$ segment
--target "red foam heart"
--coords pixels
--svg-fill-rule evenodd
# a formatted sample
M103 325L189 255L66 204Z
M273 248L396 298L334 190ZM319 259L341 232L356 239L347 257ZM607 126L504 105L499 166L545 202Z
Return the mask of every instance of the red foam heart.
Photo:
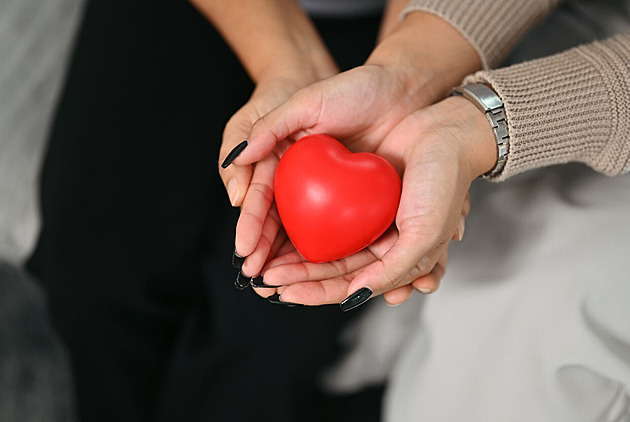
M300 254L310 262L325 262L340 259L359 251L378 239L388 228L395 218L401 194L401 180L395 168L384 158L372 153L352 153L333 137L326 135L309 135L298 140L284 153L277 167L274 184L275 198L280 218L289 237Z

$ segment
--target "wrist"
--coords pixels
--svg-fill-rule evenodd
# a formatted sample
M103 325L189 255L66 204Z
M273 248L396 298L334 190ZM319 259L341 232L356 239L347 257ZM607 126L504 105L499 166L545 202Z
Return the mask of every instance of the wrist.
M425 12L412 12L389 33L375 49L365 64L378 65L394 69L405 82L410 92L417 92L427 105L440 100L450 93L452 87L458 85L465 76L483 67L477 52L467 39L453 26L438 16Z
M270 81L282 81L302 88L311 84L332 76L338 73L338 69L332 60L319 59L312 57L306 57L296 54L291 59L283 60L280 62L272 63L260 69L253 77L254 81L257 85L264 84ZM290 57L288 53L285 57Z
M456 140L460 148L462 160L461 165L469 175L472 180L491 171L497 163L497 143L492 129L484 113L480 110L470 101L462 97L454 96L446 99L441 103L444 107L444 111L450 118L450 126L457 131Z
M304 13L297 2L293 0L271 0L267 1L253 0L190 0L213 24L233 50L252 79L257 85L260 81L289 73L291 69L298 69L304 73L304 79L317 80L334 74L335 64L311 20Z

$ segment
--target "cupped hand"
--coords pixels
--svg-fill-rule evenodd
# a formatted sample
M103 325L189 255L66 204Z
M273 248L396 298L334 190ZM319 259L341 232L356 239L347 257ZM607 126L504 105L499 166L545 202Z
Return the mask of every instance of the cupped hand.
M452 25L435 15L423 12L414 12L407 15L400 23L389 29L364 65L299 91L292 98L259 121L252 130L249 144L233 163L243 166L265 161L265 172L255 183L260 183L252 195L262 200L244 200L242 211L252 223L246 230L243 224L237 231L236 250L259 258L246 260L244 265L250 275L260 268L260 259L270 242L259 237L265 232L273 232L272 228L263 229L265 222L269 220L265 210L271 210L273 161L288 147L287 143L305 134L326 133L343 140L352 151L374 151L393 128L414 110L430 105L443 97L468 74L480 68L481 61L474 47ZM245 193L246 186L239 182L238 190ZM264 247L258 247L261 240Z
M257 166L255 172L245 170L237 177L232 177L224 170L224 178L234 198L233 203L243 207L236 235L236 253L247 257L243 265L243 273L255 276L266 260L272 257L286 237L280 227L273 201L273 174L279 158L292 141L306 134L315 133L327 133L344 140L350 149L356 151L374 151L393 128L414 110L427 106L441 98L466 75L481 67L481 62L476 51L457 29L442 19L430 13L415 12L408 15L380 41L365 65L301 90L290 99L258 121L251 132L249 145L245 143L228 155L229 147L235 147L245 136L230 135L222 152L222 159L229 156L235 167ZM251 118L247 118L243 128L251 123Z
M231 151L247 139L255 122L268 112L284 102L300 89L325 77L335 74L337 70L333 65L317 70L287 67L283 72L277 72L272 76L260 79L249 101L232 116L225 127L219 157L219 172L228 194L231 204L236 207L242 207L236 230L235 253L242 257L247 257L243 265L242 273L251 277L258 275L273 248L273 244L276 238L282 238L283 233L277 212L272 205L273 198L272 187L273 179L278 159L291 142L291 137L275 145L273 152L255 164L225 166L225 161Z
M269 262L264 271L265 283L284 286L279 289L282 301L312 305L343 302L349 296L348 307L362 303L367 288L375 295L384 294L389 303L396 304L406 300L415 288L424 292L435 291L444 272L450 239L463 236L463 220L469 212L468 190L473 180L493 167L496 157L496 145L491 129L484 115L465 99L453 97L427 108L411 113L396 125L380 143L375 144L374 152L385 157L395 164L403 175L403 190L394 228L368 248L342 260L323 264L306 263L290 247L280 248L277 258ZM358 294L360 303L353 302L354 294Z
M241 214L236 231L236 253L246 258L241 271L248 276L256 276L268 258L278 235L283 236L277 212L273 203L273 182L276 166L283 153L294 141L307 134L318 133L328 133L342 140L353 151L376 151L380 143L395 126L414 110L427 105L430 99L423 95L419 84L411 85L403 70L377 65L365 65L321 81L300 90L279 106L256 121L252 129L252 120L266 110L254 106L256 97L227 125L221 157L225 158L232 147L249 135L249 142L230 166L222 170L222 176L234 205L241 205ZM264 295L270 294L272 290L258 291Z

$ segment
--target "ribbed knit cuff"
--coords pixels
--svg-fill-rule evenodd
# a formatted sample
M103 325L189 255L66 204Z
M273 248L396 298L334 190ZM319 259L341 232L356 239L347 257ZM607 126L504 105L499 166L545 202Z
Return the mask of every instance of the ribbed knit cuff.
M413 11L426 11L441 17L458 29L469 41L478 52L480 56L485 70L494 67L501 63L518 42L536 23L549 14L554 7L563 1L561 0L417 0L412 0L401 13L402 17Z
M510 148L507 163L502 173L493 180L499 181L529 169L574 161L583 162L598 171L608 175L615 175L628 171L630 167L630 33L578 47L556 55L497 70L479 72L466 78L465 83L481 82L490 84L504 102L510 137Z

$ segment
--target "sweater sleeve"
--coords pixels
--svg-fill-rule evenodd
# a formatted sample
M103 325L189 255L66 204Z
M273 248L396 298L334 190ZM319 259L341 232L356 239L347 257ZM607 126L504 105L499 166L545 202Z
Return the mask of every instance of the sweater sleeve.
M630 171L630 32L604 40L583 45L555 55L496 70L481 71L466 78L465 83L481 82L491 85L504 102L510 137L510 149L505 168L494 180L499 181L521 172L539 167L570 162L582 162L600 172L611 176Z
M402 12L402 16L414 11L426 11L441 17L450 23L464 35L478 52L485 69L495 67L500 64L523 36L535 25L552 11L554 7L564 0L419 0L412 0Z

